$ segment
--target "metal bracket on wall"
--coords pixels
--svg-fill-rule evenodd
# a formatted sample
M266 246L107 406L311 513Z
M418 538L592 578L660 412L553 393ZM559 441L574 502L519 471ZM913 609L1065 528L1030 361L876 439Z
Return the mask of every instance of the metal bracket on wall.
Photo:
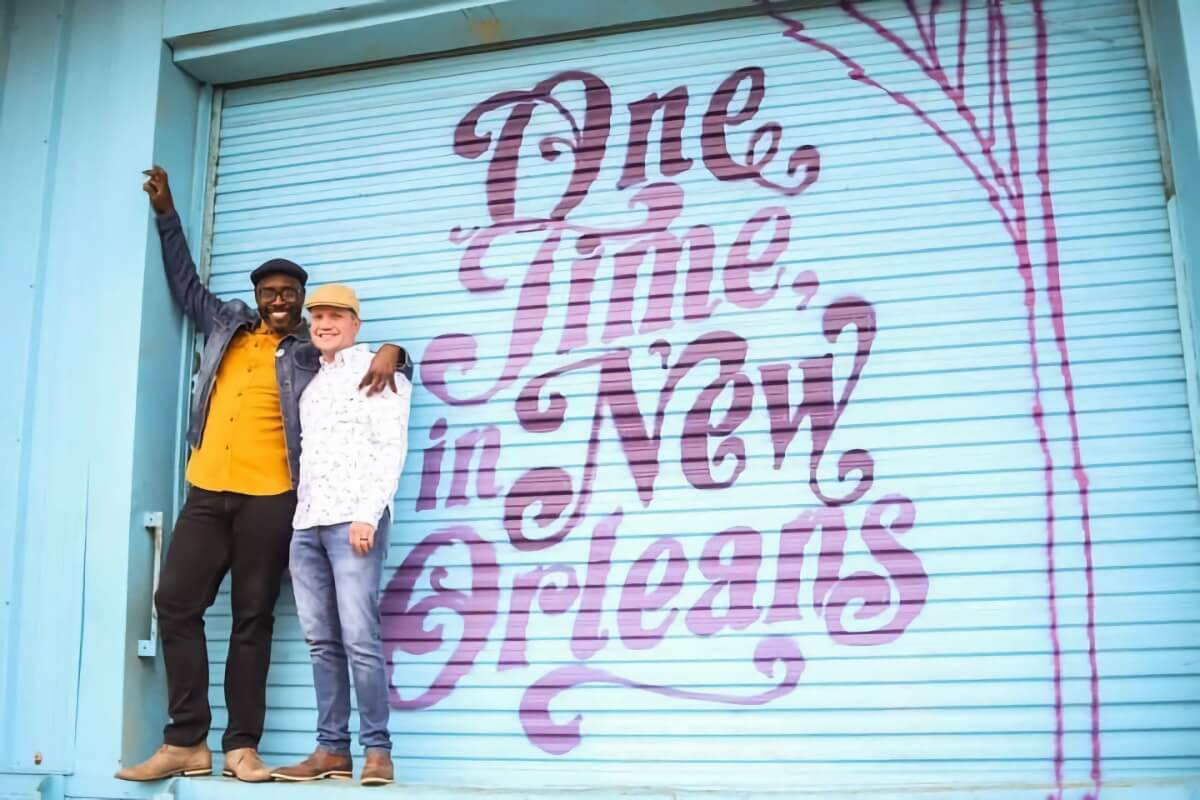
M150 623L149 638L138 640L137 651L137 656L152 658L157 655L158 625L157 614L154 603L154 597L158 589L160 578L162 549L164 532L163 527L164 514L160 511L145 512L144 519L144 527L153 535L153 574L150 598Z

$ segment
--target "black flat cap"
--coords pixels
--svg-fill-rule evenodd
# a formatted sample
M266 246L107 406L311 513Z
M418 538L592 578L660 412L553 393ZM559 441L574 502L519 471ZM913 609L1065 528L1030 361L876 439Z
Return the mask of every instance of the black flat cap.
M255 269L250 276L252 282L255 286L265 277L272 274L282 274L291 276L299 280L302 286L306 285L308 274L302 267L287 259L275 258L265 262Z

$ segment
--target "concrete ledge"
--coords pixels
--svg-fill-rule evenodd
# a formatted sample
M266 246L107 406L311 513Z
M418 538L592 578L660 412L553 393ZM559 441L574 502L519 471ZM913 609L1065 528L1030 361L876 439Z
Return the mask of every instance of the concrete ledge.
M0 776L0 799L53 800L60 798L149 798L153 800L331 800L353 796L366 800L371 797L404 798L411 800L543 800L568 796L574 800L714 800L733 797L742 800L782 800L786 798L829 798L833 800L868 797L872 800L1027 800L1055 795L1055 786L1043 783L995 783L924 785L885 787L869 785L818 788L790 785L773 788L721 789L676 789L630 786L594 787L552 787L526 789L398 783L390 786L365 788L352 781L329 780L303 784L248 784L221 777L179 779L143 784L128 783L109 778L73 776L66 779L65 788L59 775L38 780L55 783L38 795L38 783L18 785L9 781L16 776ZM1200 775L1166 779L1118 779L1103 783L1102 796L1105 800L1200 800ZM1093 790L1090 782L1065 785L1066 797L1085 797Z
M0 774L0 800L62 800L64 796L64 780L62 775L11 774Z

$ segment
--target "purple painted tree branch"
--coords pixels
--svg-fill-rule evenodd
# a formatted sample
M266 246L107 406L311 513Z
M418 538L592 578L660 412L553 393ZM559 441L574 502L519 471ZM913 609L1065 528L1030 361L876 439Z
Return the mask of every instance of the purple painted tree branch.
M986 126L967 100L967 54L970 16L969 0L960 0L953 83L944 70L936 31L941 0L930 0L924 15L916 0L903 0L924 53L851 0L841 0L841 11L891 45L929 79L952 105L979 149L981 166L965 147L924 108L905 93L881 84L850 54L805 32L805 25L776 10L769 0L759 0L768 15L783 25L785 37L834 57L847 68L850 79L877 90L911 112L947 145L982 188L1013 244L1024 292L1033 388L1031 412L1042 453L1047 521L1046 548L1050 625L1053 654L1055 726L1054 768L1058 799L1063 795L1064 736L1061 649L1058 630L1055 579L1054 461L1050 450L1043 405L1038 346L1034 261L1030 246L1021 153L1011 87L1008 27L1003 0L984 0L986 64ZM1072 443L1072 471L1079 491L1087 586L1088 629L1091 684L1093 793L1088 798L1098 798L1101 784L1098 672L1096 653L1093 562L1087 475L1082 461L1076 406L1065 327L1057 231L1050 182L1048 143L1047 39L1043 0L1029 0L1036 26L1036 48L1033 68L1037 95L1038 123L1036 171L1040 188L1041 223L1047 296L1064 385ZM998 125L1006 141L1007 167L996 156Z

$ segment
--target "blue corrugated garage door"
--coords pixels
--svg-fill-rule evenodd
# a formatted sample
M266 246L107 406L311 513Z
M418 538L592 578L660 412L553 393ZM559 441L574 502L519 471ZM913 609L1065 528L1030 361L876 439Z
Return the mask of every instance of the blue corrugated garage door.
M1155 112L1134 0L910 3L893 0L708 21L225 90L212 224L211 286L224 297L247 296L247 270L272 255L304 263L316 282L349 281L364 299L365 337L408 345L419 362L409 453L392 536L385 618L398 767L411 780L491 785L804 786L1022 784L1031 796L1093 793L1108 780L1185 773L1200 767L1200 555L1196 474ZM315 710L307 652L285 591L272 668L265 756L277 763L300 757L314 745ZM219 605L209 619L218 676L229 618Z

